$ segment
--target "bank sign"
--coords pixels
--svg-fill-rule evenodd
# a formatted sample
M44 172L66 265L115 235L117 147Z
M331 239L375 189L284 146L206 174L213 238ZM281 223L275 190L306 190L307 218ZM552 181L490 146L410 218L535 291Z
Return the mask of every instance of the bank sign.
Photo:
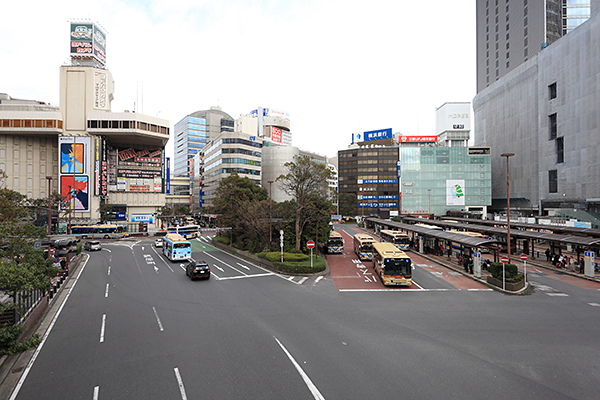
M362 134L362 141L368 141L386 139L390 139L393 137L392 134L392 130L393 129L390 128L386 129L371 131L367 131ZM361 134L357 134L357 138L359 142L361 138Z

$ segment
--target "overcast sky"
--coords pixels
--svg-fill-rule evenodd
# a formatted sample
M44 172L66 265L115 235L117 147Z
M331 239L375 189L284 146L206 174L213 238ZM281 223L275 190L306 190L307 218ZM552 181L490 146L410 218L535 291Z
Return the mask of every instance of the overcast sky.
M171 126L190 113L217 105L235 118L260 106L288 113L292 124L293 145L331 157L347 147L354 133L387 128L410 135L434 135L435 108L452 101L471 102L475 94L475 0L431 0L426 2L399 0L237 0L108 0L72 1L23 0L0 2L0 92L15 98L39 100L59 105L59 68L69 62L69 20L89 18L107 30L107 66L116 82L112 111L133 110L138 99L138 112L167 119ZM173 153L171 140L167 146L169 155Z

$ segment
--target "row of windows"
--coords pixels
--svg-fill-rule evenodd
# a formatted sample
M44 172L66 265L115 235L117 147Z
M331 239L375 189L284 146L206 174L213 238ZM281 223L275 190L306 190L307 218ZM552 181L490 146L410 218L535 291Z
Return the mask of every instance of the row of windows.
M19 160L21 154L19 149L13 149L13 160ZM32 150L26 150L26 156L27 160L34 160L34 154ZM35 154L39 156L40 161L46 161L46 151L42 151ZM0 148L0 159L6 159L6 149ZM51 152L53 160L56 161L58 158L58 152Z
M138 121L114 120L88 120L88 129L115 129L120 130L129 129L133 129L157 133L165 134L169 135L169 127L161 126L144 122Z
M52 138L27 136L22 137L23 140L21 140L21 136L12 136L12 143L14 147L19 147L20 143L25 144L29 147L33 146L35 142L39 144L40 147L46 147L46 144L55 148L59 147L56 138ZM5 145L7 141L7 135L0 135L0 145Z
M243 168L222 168L214 171L210 173L204 175L204 180L223 174L231 174L235 173L239 174L254 175L261 176L261 170L255 170ZM213 184L214 182L209 183Z
M37 119L33 120L27 119L1 119L0 126L3 128L54 128L63 129L63 121L59 120L41 120Z

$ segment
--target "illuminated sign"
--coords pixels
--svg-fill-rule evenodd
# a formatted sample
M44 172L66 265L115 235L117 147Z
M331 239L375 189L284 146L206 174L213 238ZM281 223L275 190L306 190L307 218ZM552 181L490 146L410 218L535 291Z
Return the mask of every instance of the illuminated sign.
M103 65L106 63L106 37L99 27L92 23L78 23L72 22L70 32L70 49L71 57L76 58L94 58Z
M271 141L277 143L282 143L282 130L279 128L275 127L271 127Z
M391 139L392 137L392 130L393 129L390 128L386 129L371 131L364 132L363 137L364 137L363 141L368 141L386 139ZM359 134L356 138L360 138Z
M435 136L399 136L399 143L412 143L421 142L419 143L428 142L437 142L439 137Z

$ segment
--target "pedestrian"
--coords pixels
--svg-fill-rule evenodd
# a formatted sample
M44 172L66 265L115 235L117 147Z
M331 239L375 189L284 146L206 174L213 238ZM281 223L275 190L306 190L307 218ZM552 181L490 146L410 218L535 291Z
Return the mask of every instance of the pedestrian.
M468 256L464 256L462 260L463 264L464 271L468 273L469 269L469 258Z
M470 258L469 259L469 265L468 263L469 269L469 273L472 274L473 274L474 264L474 259Z
M564 265L564 256L561 254L558 260L558 268L562 268Z
M551 253L549 248L547 248L545 252L546 258L548 263L549 262L551 261Z
M552 265L556 267L556 266L558 262L558 255L556 254L554 254L552 258Z
M581 274L584 274L585 267L584 260L582 259L580 259L579 264L579 269Z

